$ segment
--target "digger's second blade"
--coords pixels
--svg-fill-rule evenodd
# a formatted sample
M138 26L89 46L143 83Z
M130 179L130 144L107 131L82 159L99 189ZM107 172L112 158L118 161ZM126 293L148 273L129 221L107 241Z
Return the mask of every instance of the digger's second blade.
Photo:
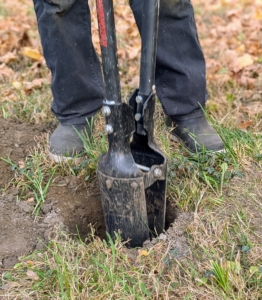
M154 141L154 122L153 118L155 106L155 95L152 93L144 102L142 116L142 122L137 122L137 132L133 134L133 139L131 145L131 151L135 161L137 164L145 166L149 168L151 171L144 175L146 201L147 205L148 224L151 232L154 232L159 235L164 229L165 224L166 204L167 162L165 157L161 151L158 148ZM137 106L136 99L139 91L135 91L131 96L129 100L129 104L133 108L134 112L137 110ZM139 134L144 132L147 134Z

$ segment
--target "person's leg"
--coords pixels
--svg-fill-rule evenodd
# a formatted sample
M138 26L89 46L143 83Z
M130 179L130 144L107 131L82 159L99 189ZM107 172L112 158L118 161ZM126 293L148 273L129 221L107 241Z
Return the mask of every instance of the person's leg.
M157 94L163 106L165 113L170 117L175 129L171 131L172 136L177 136L182 139L188 148L192 151L197 151L196 146L195 139L199 145L198 150L204 145L207 149L219 151L223 148L223 143L212 127L207 123L202 108L205 109L206 95L206 85L205 62L202 50L198 39L194 16L194 12L190 0L160 0L159 30L156 66L156 86ZM130 5L133 11L139 30L141 30L142 22L142 0L130 0ZM190 136L189 131L195 136L194 139Z
M74 124L80 131L86 124L86 118L90 118L101 108L104 97L104 89L102 76L100 68L100 64L92 44L91 35L91 28L90 13L87 0L34 0L34 4L43 51L46 62L52 73L52 81L51 85L53 96L53 101L51 109L60 123L57 129L50 138L50 151L62 155L64 154L71 155L73 145L76 152L83 150L83 145L75 131L72 127Z
M163 106L165 113L170 116L190 114L201 107L205 106L206 89L205 66L205 60L198 40L194 17L193 9L189 0L160 0L159 28L156 67L156 82L157 94ZM134 14L139 30L141 30L142 22L142 0L130 0L130 4Z

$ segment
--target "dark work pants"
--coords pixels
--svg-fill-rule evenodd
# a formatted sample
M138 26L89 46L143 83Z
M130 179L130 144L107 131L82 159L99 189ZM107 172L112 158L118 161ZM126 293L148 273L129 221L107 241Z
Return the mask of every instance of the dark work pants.
M105 93L99 61L93 47L91 37L90 11L86 0L33 0L35 8L43 51L46 62L52 73L52 81L51 85L53 96L52 111L62 124L84 124L86 117L94 115L101 108ZM203 55L198 39L193 10L190 0L160 0L160 11L156 71L156 86L157 94L167 115L176 116L191 115L196 116L202 113L200 106L205 107L206 84L205 73L205 63ZM130 4L134 14L139 30L141 29L142 11L142 0L130 0Z

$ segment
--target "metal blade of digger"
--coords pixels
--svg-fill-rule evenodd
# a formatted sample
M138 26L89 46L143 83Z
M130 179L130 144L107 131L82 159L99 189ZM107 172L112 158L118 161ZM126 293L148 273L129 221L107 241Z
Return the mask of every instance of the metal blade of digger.
M104 102L103 112L106 119L106 131L108 135L109 148L107 153L99 157L97 170L107 231L112 236L120 230L124 240L131 239L130 244L131 247L140 246L149 236L146 201L145 196L144 176L142 171L138 167L134 159L130 149L130 140L135 128L134 116L132 108L126 104L121 102L121 95L117 64L115 28L112 0L96 0L99 25L100 40L102 56L104 78L106 89L106 99Z
M166 207L166 188L167 166L166 158L160 151L154 141L154 122L153 118L155 106L155 75L156 57L159 11L159 0L152 0L148 1L144 1L143 8L142 29L141 33L142 45L141 56L140 79L139 90L134 93L129 100L129 104L133 107L136 121L136 129L131 146L132 153L135 160L138 164L144 165L152 169L157 166L153 172L154 179L149 186L145 183L147 187L145 191L146 196L148 223L150 230L158 234L164 231Z

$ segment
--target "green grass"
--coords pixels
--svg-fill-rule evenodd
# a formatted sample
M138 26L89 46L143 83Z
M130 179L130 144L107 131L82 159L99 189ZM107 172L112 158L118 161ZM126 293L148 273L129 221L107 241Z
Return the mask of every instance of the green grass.
M18 299L22 297L65 299L219 299L261 299L261 285L262 273L261 223L253 222L253 211L257 210L262 218L261 193L261 134L252 130L244 132L235 128L222 126L211 118L210 120L222 136L226 146L225 152L214 155L204 149L196 155L188 153L182 145L173 144L168 140L159 104L157 105L156 116L156 126L157 140L168 159L169 170L168 177L168 196L181 213L193 213L193 220L181 226L180 221L175 221L174 226L187 242L190 250L185 259L176 256L178 248L171 249L170 242L160 241L141 252L141 249L128 250L117 234L114 243L110 236L106 242L91 234L85 242L62 231L55 232L55 236L43 250L21 259L14 269L3 273L2 284L5 288L2 294L12 299ZM57 166L51 166L46 155L45 141L38 144L39 148L25 160L25 169L9 162L17 172L15 184L19 189L22 197L27 197L31 194L39 193L39 182L43 191L47 191L54 172L63 176L73 175L81 177L88 183L90 179L95 178L95 170L99 155L107 150L106 136L102 133L104 121L99 114L96 120L95 136L90 140L86 134L82 137L87 152L80 164L64 163ZM37 276L27 275L29 270Z
M0 4L0 17L2 18L6 18L8 16L8 12L4 5Z
M86 130L86 128L83 133L84 134L82 134L75 129L78 135L82 141L84 145L85 150L85 154L88 158L88 167L91 172L96 170L98 160L100 155L107 152L107 135L102 131L101 130L101 124L100 127L100 131L96 131L95 122L95 118L92 118L92 119L89 123L87 119L88 126L92 129L90 130L93 131L93 135L91 138L90 136ZM101 121L101 115L100 117L100 123Z
M45 201L48 190L56 171L56 166L48 169L43 161L43 155L40 151L35 150L24 162L22 161L18 164L13 163L10 159L0 158L10 165L12 170L16 172L15 178L12 184L21 190L20 195L20 199L26 200L31 197L33 197L35 204L33 212L37 217L42 205Z
M134 299L152 299L157 287L150 283L150 289L143 280L150 282L150 278L146 278L141 267L132 266L128 259L127 250L120 241L120 237L116 234L116 239L114 243L110 237L109 242L103 241L91 235L88 239L88 245L80 240L71 239L64 233L60 233L48 247L45 252L36 253L26 258L29 263L21 264L16 265L17 274L21 274L31 270L37 274L40 279L35 282L31 282L32 296L43 297L46 293L46 287L49 286L52 290L50 297L57 297L60 299L76 299L81 296L84 299L114 299L124 299L134 297ZM10 272L4 278L4 283L8 280L12 279L17 280ZM143 267L144 271L149 267ZM36 264L34 263L37 258Z
M77 156L71 161L63 161L59 164L51 163L47 154L48 152L48 147L45 137L39 137L35 147L30 150L30 155L27 156L24 161L16 162L11 161L9 158L0 158L10 166L12 171L14 171L14 178L6 188L12 185L19 189L19 200L26 200L33 197L35 202L35 204L33 212L37 217L45 200L46 196L51 183L55 176L77 176L82 178L86 182L91 181L92 183L95 177L96 168L99 156L107 151L107 140L106 135L99 131L95 132L91 140L86 130L83 134L77 132L84 143L85 151L82 156ZM94 120L92 120L91 128L94 126Z
M5 288L3 294L13 300L22 297L65 299L197 299L258 299L262 298L261 289L262 270L261 223L252 223L253 210L259 210L262 217L261 202L261 181L254 176L254 171L261 177L261 141L257 133L245 132L216 125L227 145L225 152L215 155L204 150L197 155L189 155L182 146L170 144L160 123L156 127L161 134L160 139L165 142L160 145L167 156L169 164L168 187L168 196L179 209L181 213L193 213L193 220L181 226L178 220L174 225L189 245L190 251L185 259L176 257L177 248L172 249L169 242L159 241L148 248L128 250L122 242L120 236L116 235L114 243L110 236L106 241L91 234L85 242L62 231L56 231L55 236L43 250L21 259L14 269L3 273L2 284ZM56 170L59 174L71 174L85 178L88 169L92 175L100 153L105 151L106 143L105 138L85 139L87 156L79 165L67 164L58 166ZM38 161L35 153L25 162L27 173L31 170L33 162L38 164L33 167L47 166L46 157ZM41 170L50 178L52 168ZM27 275L29 270L36 274L35 279ZM13 165L16 170L22 176L21 169ZM97 122L99 127L102 120L98 117ZM29 179L25 175L23 182ZM13 283L17 283L18 289Z
M29 95L25 94L23 90L15 89L11 84L1 83L0 92L1 100L1 109L0 113L3 118L15 118L29 122L37 124L44 122L54 122L54 119L50 111L51 97L50 85L43 85L42 89L37 89L33 90ZM11 94L8 96L4 96L6 92Z

